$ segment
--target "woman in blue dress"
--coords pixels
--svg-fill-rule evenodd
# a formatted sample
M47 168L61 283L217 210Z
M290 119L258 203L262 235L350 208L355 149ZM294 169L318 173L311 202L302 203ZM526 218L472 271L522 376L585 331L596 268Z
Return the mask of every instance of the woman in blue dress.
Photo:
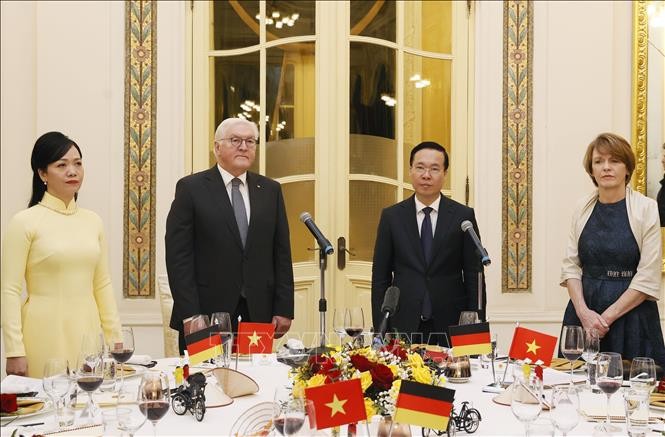
M567 288L570 300L564 314L563 325L580 325L586 330L595 330L601 338L601 351L619 352L625 360L639 356L653 358L661 367L665 367L665 349L657 305L661 290L662 246L657 202L633 190L628 185L635 166L635 158L632 149L626 140L615 134L603 133L588 145L583 164L598 190L581 201L574 214L567 248L562 268L561 285Z

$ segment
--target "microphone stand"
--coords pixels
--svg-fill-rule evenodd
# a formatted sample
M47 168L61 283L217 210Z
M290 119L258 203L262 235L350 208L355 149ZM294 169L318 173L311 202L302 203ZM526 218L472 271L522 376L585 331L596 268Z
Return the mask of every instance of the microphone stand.
M327 303L325 295L325 271L327 267L327 255L323 248L319 248L319 258L320 280L320 297L319 301L320 323L320 332L321 336L320 341L320 347L323 349L326 345L326 319Z

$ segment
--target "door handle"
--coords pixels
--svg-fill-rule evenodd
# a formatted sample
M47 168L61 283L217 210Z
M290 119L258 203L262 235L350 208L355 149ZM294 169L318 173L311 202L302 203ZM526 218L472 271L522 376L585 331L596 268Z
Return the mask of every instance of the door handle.
M338 255L337 265L339 270L343 270L345 268L346 260L346 256L347 252L350 256L356 256L356 254L348 250L346 246L346 242L345 237L339 237L337 241L338 249L337 255Z

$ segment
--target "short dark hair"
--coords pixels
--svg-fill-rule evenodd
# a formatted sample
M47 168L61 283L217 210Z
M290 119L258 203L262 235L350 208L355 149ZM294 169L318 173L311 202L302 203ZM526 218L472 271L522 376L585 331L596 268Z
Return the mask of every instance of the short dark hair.
M449 166L449 158L447 153L444 147L439 144L435 142L430 141L426 141L420 143L413 148L410 153L410 158L409 163L410 167L413 163L414 157L417 152L424 149L430 149L438 151L444 154L444 171L447 171Z
M39 170L46 171L48 165L61 159L72 147L76 148L82 158L81 150L78 145L72 140L60 132L53 131L44 134L38 138L33 148L31 158L31 167L33 171L32 190L31 198L28 206L31 207L39 203L42 199L46 191L46 187L39 174Z
M636 161L634 153L628 141L616 134L610 133L601 133L588 145L583 162L584 167L595 186L598 186L597 182L593 176L592 161L593 155L593 151L596 150L600 153L608 153L613 157L617 159L625 165L627 172L625 182L626 186L629 182L636 165Z

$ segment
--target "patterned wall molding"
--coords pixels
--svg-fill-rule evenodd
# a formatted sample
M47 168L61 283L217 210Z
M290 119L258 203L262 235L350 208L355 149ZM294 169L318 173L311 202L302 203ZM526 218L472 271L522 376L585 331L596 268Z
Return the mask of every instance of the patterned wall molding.
M123 247L124 251L123 266L123 295L127 298L155 298L155 224L156 102L156 0L127 0L126 4L125 19L125 56L124 147L125 161L124 176Z
M636 158L636 166L632 177L633 189L646 195L646 188L647 174L646 170L647 162L647 95L648 73L648 18L646 8L648 2L641 0L633 2L633 14L632 87L632 100L631 104L632 122L631 142Z
M531 1L504 1L503 69L502 182L503 187L502 208L502 229L503 233L502 252L502 293L530 292L532 257L531 250L532 222L532 125L533 5Z

